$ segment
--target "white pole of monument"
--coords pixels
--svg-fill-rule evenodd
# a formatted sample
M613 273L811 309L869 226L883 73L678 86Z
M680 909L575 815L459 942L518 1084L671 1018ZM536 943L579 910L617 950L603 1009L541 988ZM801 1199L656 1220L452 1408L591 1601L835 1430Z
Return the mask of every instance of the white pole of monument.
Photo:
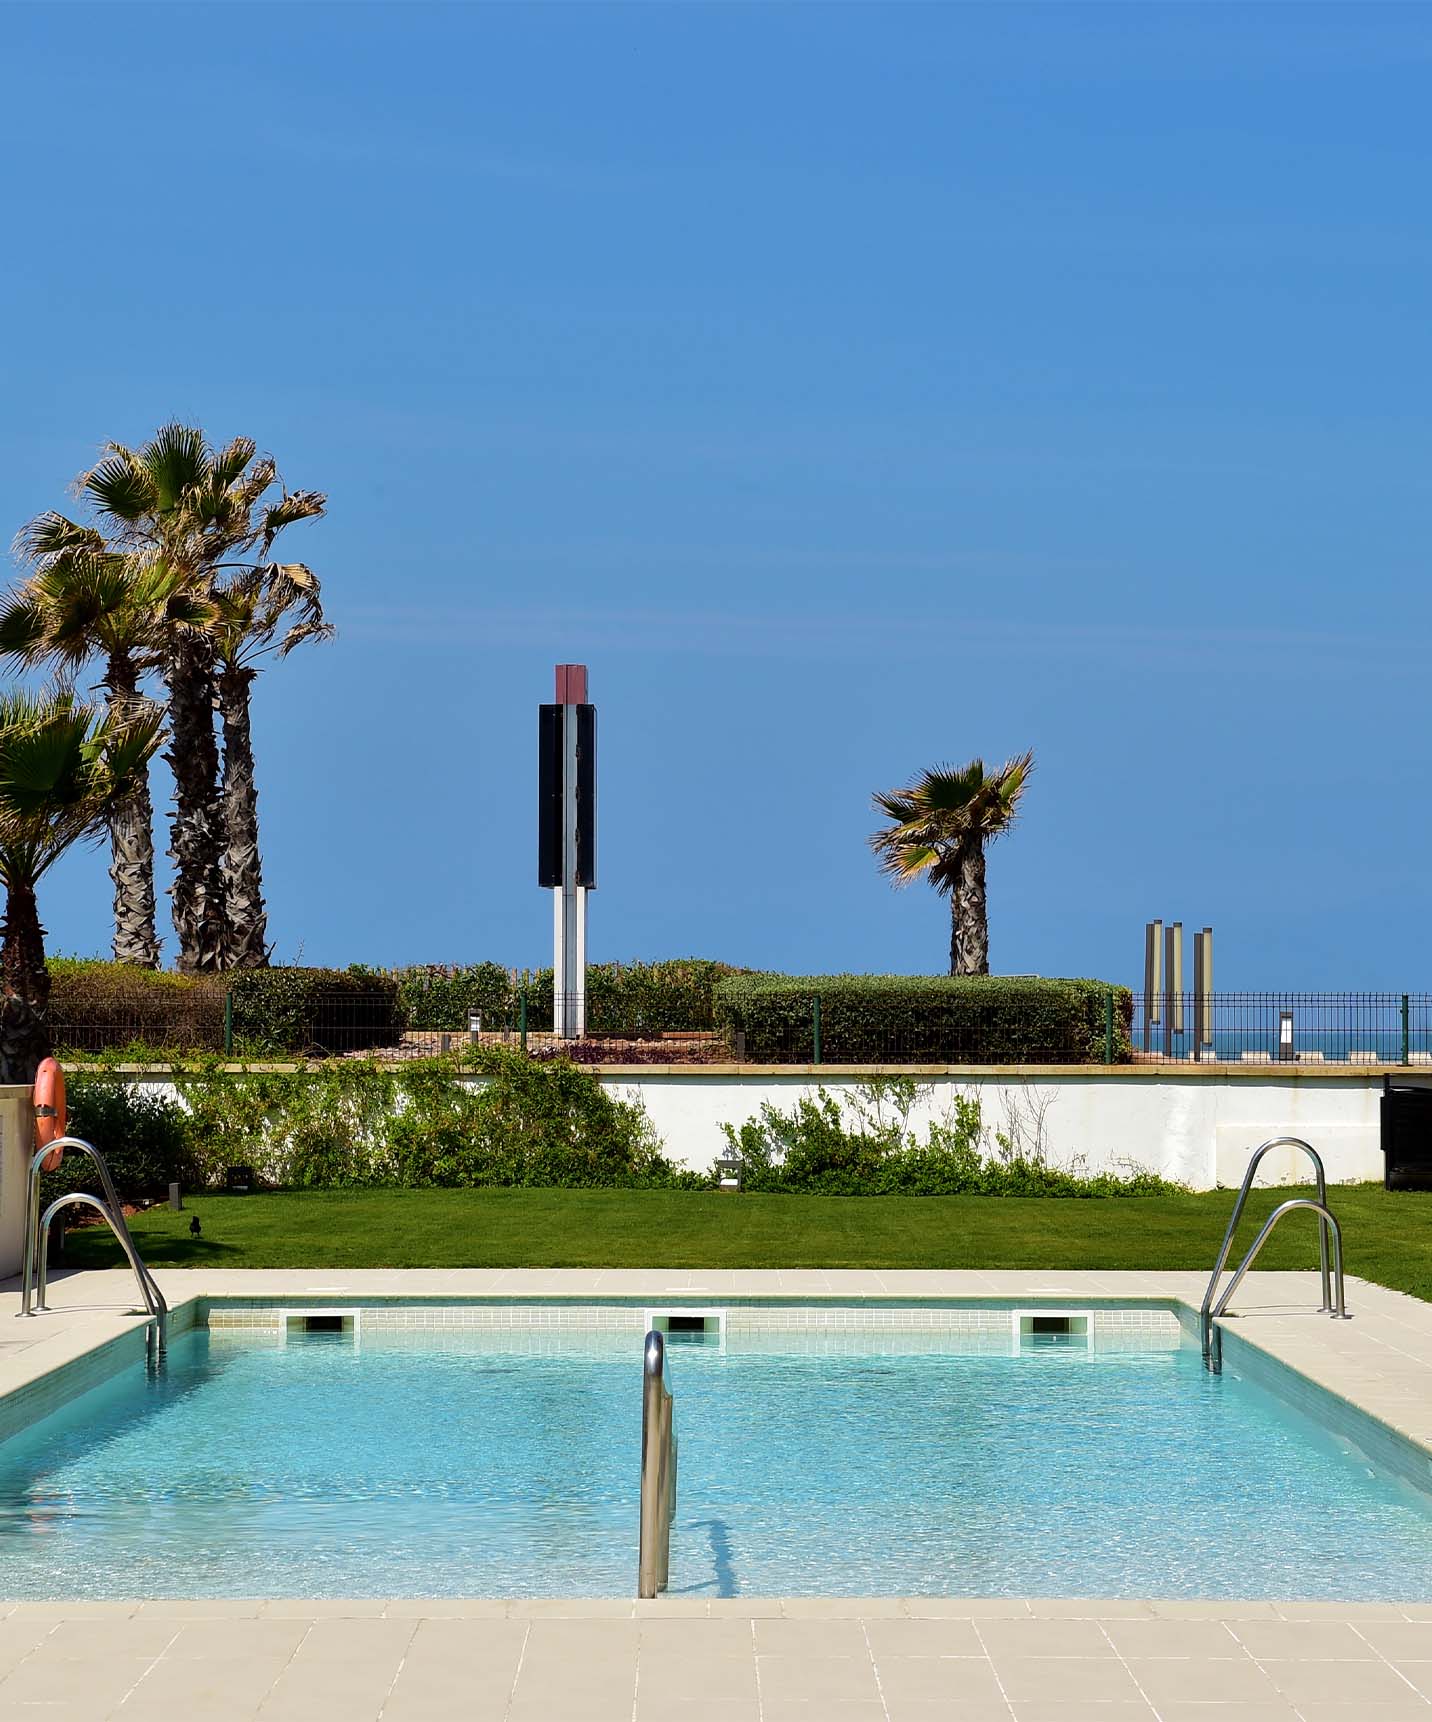
M586 951L588 882L592 873L594 809L594 759L583 760L583 742L590 754L594 744L594 719L588 703L586 666L561 664L556 667L557 734L552 737L555 760L553 799L561 798L558 812L560 860L553 883L554 931L554 1030L566 1040L583 1037L586 1026Z

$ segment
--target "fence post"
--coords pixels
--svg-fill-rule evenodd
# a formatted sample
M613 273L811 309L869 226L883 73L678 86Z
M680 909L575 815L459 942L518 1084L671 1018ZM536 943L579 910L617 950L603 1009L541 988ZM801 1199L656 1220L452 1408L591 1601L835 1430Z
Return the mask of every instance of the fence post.
M1409 1050L1409 995L1404 993L1401 997L1401 1062L1405 1067L1410 1063Z
M818 994L812 1000L813 1049L813 1063L818 1066L822 1061L822 1045L821 1002Z
M1104 1064L1109 1065L1113 1064L1114 1013L1113 993L1111 988L1106 989L1104 1004Z
M233 995L232 990L226 990L224 1005L224 1051L226 1056L232 1056L234 1039L233 1032Z
M527 1031L528 999L527 988L524 980L519 997L519 1026L520 1050L525 1055L527 1051Z

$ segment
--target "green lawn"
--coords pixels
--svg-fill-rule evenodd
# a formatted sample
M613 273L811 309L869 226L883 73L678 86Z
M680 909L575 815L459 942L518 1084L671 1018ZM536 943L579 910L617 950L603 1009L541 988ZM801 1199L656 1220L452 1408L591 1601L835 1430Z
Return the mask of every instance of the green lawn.
M154 1265L242 1267L384 1267L571 1266L720 1268L773 1267L1121 1269L1210 1269L1234 1200L1231 1192L1133 1199L855 1198L603 1190L497 1189L302 1193L188 1197L183 1214L159 1208L134 1218L133 1230L141 1253ZM1346 1232L1348 1272L1432 1299L1432 1194L1387 1194L1377 1185L1337 1187L1331 1203ZM1310 1214L1288 1216L1259 1259L1260 1267L1315 1266L1315 1228ZM102 1230L87 1227L66 1240L66 1262L78 1266L120 1265L119 1250ZM1250 1201L1244 1242L1279 1198L1296 1192L1258 1191ZM202 1237L191 1240L188 1228L194 1213L202 1220Z

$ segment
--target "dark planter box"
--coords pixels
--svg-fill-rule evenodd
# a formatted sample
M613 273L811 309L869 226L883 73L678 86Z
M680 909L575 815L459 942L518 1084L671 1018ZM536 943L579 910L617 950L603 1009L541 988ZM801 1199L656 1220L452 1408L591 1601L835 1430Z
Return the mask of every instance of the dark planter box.
M1432 1088L1394 1087L1387 1083L1381 1101L1381 1146L1385 1156L1384 1187L1388 1190L1432 1190Z

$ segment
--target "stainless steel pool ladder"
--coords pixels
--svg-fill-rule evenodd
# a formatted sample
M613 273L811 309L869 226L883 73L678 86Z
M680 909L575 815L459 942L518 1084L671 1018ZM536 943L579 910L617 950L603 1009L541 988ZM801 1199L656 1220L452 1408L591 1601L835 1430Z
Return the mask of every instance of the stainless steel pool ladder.
M1221 1334L1215 1323L1225 1312L1236 1289L1280 1219L1294 1209L1312 1209L1319 1217L1319 1242L1322 1301L1318 1310L1339 1319L1346 1319L1340 1226L1327 1205L1325 1170L1320 1157L1308 1142L1286 1135L1263 1142L1251 1156L1199 1314L1203 1362L1216 1373L1221 1372ZM1218 1291L1239 1222L1262 1159L1272 1150L1286 1146L1302 1150L1314 1164L1317 1198L1293 1198L1282 1203L1269 1216L1220 1297ZM1331 1237L1332 1270L1330 1276L1329 1245Z
M77 1137L58 1138L33 1154L27 1182L24 1222L24 1249L20 1316L30 1316L46 1311L48 1241L51 1224L58 1213L71 1204L91 1207L101 1215L120 1244L134 1272L144 1306L151 1319L150 1347L160 1355L166 1350L168 1305L154 1278L138 1254L124 1216L122 1204L104 1158L97 1149ZM77 1191L61 1195L40 1213L39 1192L42 1162L57 1149L74 1149L87 1154L95 1163L105 1199Z
M668 1587L670 1529L676 1502L678 1450L674 1414L674 1401L665 1367L665 1343L660 1332L649 1331L644 1342L638 1598L653 1598Z

